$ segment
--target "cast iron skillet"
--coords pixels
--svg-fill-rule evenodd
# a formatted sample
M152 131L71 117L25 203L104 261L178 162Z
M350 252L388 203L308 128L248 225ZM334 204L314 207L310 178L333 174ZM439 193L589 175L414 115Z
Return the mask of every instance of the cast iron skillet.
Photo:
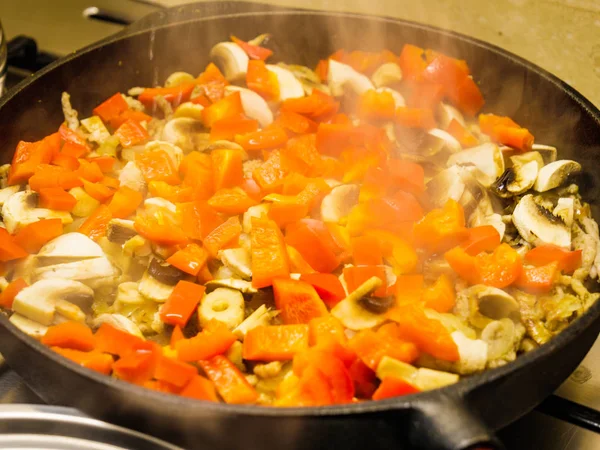
M66 360L17 330L5 317L0 317L0 350L9 363L40 396L49 403L74 406L91 415L160 436L190 448L247 449L414 448L452 450L482 447L501 448L491 433L524 415L554 390L574 370L594 342L600 328L600 302L551 342L503 367L479 374L447 388L398 399L330 407L281 409L206 403L158 393L91 372ZM572 158L581 162L585 171L580 181L585 199L593 204L594 217L598 218L597 198L600 170L595 163L600 153L600 111L573 89L540 68L488 44L455 33L400 20L343 14L278 10L273 12L231 13L221 17L200 18L114 37L69 56L24 82L0 101L0 148L3 162L9 161L18 140L36 140L56 130L62 120L59 94L66 89L84 118L93 107L117 91L124 92L131 86L149 86L161 83L176 69L198 74L205 67L211 46L227 39L232 32L244 39L270 31L278 41L277 58L311 66L338 48L399 51L405 42L436 49L467 59L487 101L486 110L509 115L532 130L538 142L557 145L561 158Z

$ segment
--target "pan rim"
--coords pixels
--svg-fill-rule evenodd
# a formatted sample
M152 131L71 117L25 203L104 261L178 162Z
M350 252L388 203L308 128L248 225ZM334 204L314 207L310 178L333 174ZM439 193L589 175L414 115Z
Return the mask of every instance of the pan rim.
M65 365L77 374L125 394L134 392L137 397L144 397L161 403L167 415L169 407L200 408L228 416L245 415L276 418L281 417L333 416L354 413L374 413L415 409L419 403L435 401L436 397L446 396L460 401L470 392L486 384L503 378L522 369L530 363L561 349L581 334L600 317L600 300L549 342L501 367L491 369L464 379L453 385L443 388L399 398L350 404L315 407L276 408L253 405L235 405L195 400L154 391L92 371L62 357L36 340L28 336L8 321L6 316L0 314L0 324L21 341L55 363ZM261 19L267 16L320 16L332 18L350 18L388 23L410 28L422 30L465 42L489 52L494 53L543 77L558 89L566 93L600 126L600 110L575 89L544 69L518 56L490 43L453 31L412 21L384 16L351 13L308 10L278 10L280 11L246 12L197 18L128 33L122 32L83 48L51 64L16 86L0 100L0 110L23 90L52 70L86 54L112 44L155 31L192 23L248 17Z

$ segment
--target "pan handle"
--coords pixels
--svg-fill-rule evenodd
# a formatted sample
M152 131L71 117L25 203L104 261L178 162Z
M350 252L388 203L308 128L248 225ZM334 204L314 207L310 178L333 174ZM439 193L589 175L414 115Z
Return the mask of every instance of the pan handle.
M463 399L441 394L433 399L415 403L408 437L411 444L417 448L425 450L504 450L504 446L487 427L482 420L473 414L465 403Z

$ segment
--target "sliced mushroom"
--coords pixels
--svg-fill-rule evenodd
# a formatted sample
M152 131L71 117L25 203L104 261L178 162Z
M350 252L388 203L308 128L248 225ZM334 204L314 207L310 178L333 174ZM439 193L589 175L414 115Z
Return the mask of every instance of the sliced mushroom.
M482 213L482 209L478 208L469 216L468 223L469 227L477 227L487 225L493 226L498 232L500 236L500 240L502 241L506 230L506 225L503 220L501 215L497 213Z
M305 94L302 84L290 70L276 65L267 64L265 68L276 75L279 87L279 101L285 101L286 99L303 97Z
M2 216L7 231L12 234L18 231L25 226L43 219L52 219L56 218L60 219L63 224L70 224L73 220L71 214L64 211L56 211L37 207L38 197L38 193L31 191L21 191L10 196L6 201L2 207Z
M48 265L38 268L33 271L33 279L38 280L47 280L64 279L78 281L92 288L97 288L111 285L119 275L119 272L107 258L104 256L99 258L85 259L77 261Z
M209 281L205 285L208 293L215 289L221 287L234 289L239 291L244 294L256 294L259 290L253 287L251 282L245 280L233 278L227 278L223 279L217 279Z
M456 153L461 151L462 149L460 142L446 131L440 129L434 128L435 129L428 130L427 134L431 137L428 140L428 145L431 147L435 147L435 152L436 154L445 149L446 149L451 153Z
M210 152L214 150L221 149L227 149L239 151L241 153L244 160L248 157L245 151L242 146L234 142L226 140L217 140L212 142L203 149L204 152Z
M534 160L521 165L521 164L514 165L506 169L500 177L492 184L491 188L498 196L506 198L518 195L523 193L530 189L535 183L538 173L538 162Z
M372 277L361 285L354 291L349 294L345 299L340 302L331 310L331 314L342 322L345 327L355 331L372 328L384 322L386 318L384 314L375 314L365 309L361 304L361 298L369 295L379 288L382 284L382 280L376 277Z
M481 334L481 339L488 343L488 360L494 360L499 358L514 349L515 339L515 326L512 320L505 318L498 321L493 321L484 328Z
M179 166L183 157L183 152L181 148L174 144L166 141L155 140L147 143L144 148L144 151L163 151L167 153L171 159L176 169L180 167Z
M186 154L192 151L204 148L209 142L209 136L202 122L188 117L177 117L168 121L165 125L161 136L162 140L176 145Z
M467 289L465 295L476 300L479 312L490 319L499 320L505 318L509 318L518 317L519 311L519 307L518 303L512 296L502 289L484 285L475 285Z
M77 261L87 259L102 258L105 256L100 246L86 235L75 232L61 235L45 244L38 252L37 257L40 265L45 265Z
M519 165L523 165L533 161L537 162L538 166L538 170L544 166L544 160L542 156L538 151L534 151L527 152L518 154L510 156L510 160L513 166Z
M22 315L17 313L13 313L9 319L9 323L10 322L27 335L36 339L41 339L46 333L49 327L36 321L30 319Z
M258 121L261 127L265 127L269 125L273 122L273 113L265 100L257 93L249 89L236 86L226 86L225 91L226 95L230 94L234 92L239 92L242 104L244 110L244 114L250 118Z
M100 206L100 202L92 197L81 187L76 187L69 190L69 194L71 194L77 201L71 212L73 216L78 217L87 217Z
M138 287L138 283L134 282L125 282L119 284L114 304L117 311L124 305L140 305L146 301L139 291Z
M538 246L540 243L556 245L566 249L570 249L571 243L571 236L570 229L560 217L556 216L550 211L536 203L532 195L528 194L521 199L513 211L512 220L519 233L524 240Z
M211 49L210 56L211 60L216 64L223 73L226 79L230 82L238 81L245 79L246 74L248 67L249 59L243 48L232 42L222 42L217 44Z
M218 257L224 265L228 267L237 275L244 279L252 279L251 261L250 252L243 248L232 248L230 249L225 249L218 252Z
M248 331L255 328L259 326L266 326L270 324L272 319L278 314L278 311L269 310L266 305L263 304L258 308L239 325L232 331L239 339L243 341Z
M386 92L391 94L394 100L395 106L397 108L405 106L406 104L405 100L401 93L395 90L388 87L380 87L376 89L376 92Z
M235 329L244 321L245 309L244 299L241 293L237 290L225 288L218 288L203 297L198 308L198 318L200 326L204 327L212 320L217 320L225 324L231 330Z
M305 66L292 64L290 65L279 62L281 63L276 64L281 67L285 68L292 72L296 78L300 81L306 94L306 95L310 95L315 88L325 93L329 94L329 90L327 86L323 84L318 76L315 71Z
M377 366L376 371L377 378L381 380L388 377L392 377L401 379L411 384L415 385L418 372L418 369L412 365L384 355Z
M540 144L533 144L532 150L540 153L542 157L545 164L548 164L556 161L557 155L557 151L556 147Z
M331 59L329 61L328 82L331 94L337 97L344 95L345 90L349 89L356 94L360 95L374 87L369 78L355 70L350 66Z
M457 383L460 380L459 376L453 373L421 367L419 368L416 376L415 385L419 390L424 391L437 389Z
M68 321L75 321L83 323L87 322L86 321L86 315L79 306L71 302L61 299L56 301L55 308L55 318L54 323L58 323L59 320ZM85 307L90 305L84 305Z
M484 370L488 359L488 343L480 339L469 339L460 331L456 331L450 334L457 346L460 357L458 362L454 363L453 371L455 371L460 374L470 374Z
M174 285L169 285L162 283L153 277L146 271L142 277L138 285L138 290L143 296L156 302L160 302L161 303L166 302L174 289Z
M177 107L174 112L173 117L176 118L189 118L200 121L203 119L203 115L204 107L200 104L189 102L184 102Z
M539 192L545 192L560 186L567 181L568 176L581 170L581 165L575 161L569 160L558 160L547 165L540 169L534 185L534 189Z
M126 242L133 237L137 235L137 233L134 227L134 223L132 220L116 219L112 219L109 223L107 227L106 236L109 241L118 244L122 245Z
M15 297L12 307L13 311L41 324L48 326L53 323L57 301L64 300L87 306L89 307L93 300L94 293L91 288L77 281L66 279L48 279L38 281L20 291Z
M195 81L195 77L187 72L179 71L178 72L174 72L166 79L165 84L166 88L178 86L187 83L191 83Z
M266 203L261 203L261 204L249 207L243 215L242 225L244 233L250 233L252 226L252 218L258 218L264 215L266 216L268 213L270 208L270 204Z
M98 316L92 321L92 325L94 328L98 328L105 323L115 328L133 335L144 339L144 336L137 325L131 320L124 316L120 314L113 314L105 313Z
M9 198L10 197L14 194L15 194L20 191L20 187L19 185L15 185L13 186L9 186L0 190L0 207L4 205Z
M426 188L428 196L435 207L442 207L450 198L458 202L461 198L466 189L466 185L462 177L463 168L457 166L453 166L442 171L432 178L427 184Z
M475 174L476 179L485 187L489 187L504 170L504 162L502 154L499 148L495 144L487 143L479 146L464 150L453 154L448 158L447 165L449 167L453 165L470 166L474 166L479 170Z
M125 165L119 174L119 180L121 186L126 186L132 189L145 195L146 191L146 183L142 173L135 161L128 161Z
M440 127L447 130L448 125L453 121L451 120L456 120L459 124L465 127L465 121L463 116L461 112L456 108L446 103L441 102L439 106L437 111L437 115Z
M357 204L360 192L360 186L353 184L343 184L333 188L322 200L320 209L321 215L321 219L326 222L333 222L337 223L349 214L351 209Z
M393 62L383 63L372 75L371 80L377 88L392 85L401 81L403 76L402 71L399 65Z
M185 278L186 274L179 269L164 261L162 261L157 258L153 258L150 262L147 273L156 280L165 285L174 286L180 281Z
M553 212L554 215L560 217L567 227L570 229L573 224L575 207L575 203L573 198L569 197L562 197L558 199L557 204Z
M144 200L144 208L148 210L149 209L163 209L168 211L172 213L177 213L177 208L175 204L163 198L159 197L151 197Z

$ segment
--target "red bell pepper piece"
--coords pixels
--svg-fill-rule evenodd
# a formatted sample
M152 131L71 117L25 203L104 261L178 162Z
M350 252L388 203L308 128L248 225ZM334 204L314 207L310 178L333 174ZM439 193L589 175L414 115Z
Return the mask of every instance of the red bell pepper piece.
M382 381L380 385L374 393L373 392L372 400L379 400L418 393L420 390L403 380L395 377L385 377Z
M198 364L204 371L208 377L214 384L217 390L226 403L235 404L248 404L253 403L258 399L258 394L254 388L250 385L242 373L223 355L218 355L210 359L199 361Z
M285 324L306 324L312 319L316 317L320 317L328 314L327 308L318 295L315 289L309 284L302 281L283 278L275 278L273 281L273 290L277 309L280 310L281 318Z
M347 296L342 285L338 277L330 273L303 273L300 278L301 281L311 284L321 298L329 308L332 308Z
M160 311L161 320L165 323L182 327L185 327L191 316L197 307L205 291L205 287L188 281L180 280L177 284L164 305L162 307Z
M262 326L251 329L246 335L243 344L243 358L247 360L272 361L276 361L291 360L296 353L307 350L309 345L309 327L305 324L294 324L290 325L280 325Z

